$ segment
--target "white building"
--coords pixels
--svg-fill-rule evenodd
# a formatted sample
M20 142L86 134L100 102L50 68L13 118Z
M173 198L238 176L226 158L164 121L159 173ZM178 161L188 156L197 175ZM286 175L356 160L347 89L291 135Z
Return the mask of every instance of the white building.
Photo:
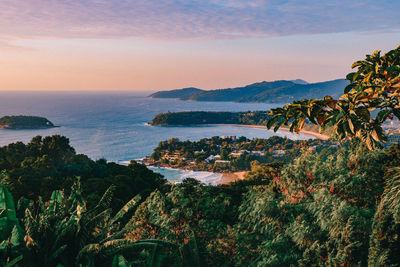
M235 136L220 136L221 139L228 139L235 140L238 138Z
M230 164L230 161L226 160L217 160L216 159L215 164Z
M285 151L283 150L274 150L273 152L273 156L281 156L285 155Z
M218 160L222 157L219 155L211 155L205 160L208 162L215 160Z

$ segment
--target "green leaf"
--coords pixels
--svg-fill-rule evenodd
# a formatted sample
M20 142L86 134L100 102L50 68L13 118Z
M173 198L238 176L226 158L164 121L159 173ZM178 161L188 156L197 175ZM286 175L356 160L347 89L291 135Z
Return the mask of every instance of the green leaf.
M346 75L346 79L352 81L353 77L355 74L355 72L351 72L353 73L350 73ZM351 85L350 83L349 87Z
M281 120L281 116L274 116L274 117L268 120L267 124L267 128L270 129L280 118Z
M376 119L378 122L383 123L392 112L392 110L382 110L377 114Z
M124 217L128 212L137 206L141 198L141 196L139 195L137 195L133 198L122 207L120 211L114 216L110 223L111 224L112 224L118 221Z
M400 71L400 67L395 65L391 65L393 66L390 66L385 70L389 72Z
M278 122L274 128L274 132L278 132L276 131L284 124L285 120L280 121L282 122Z
M23 255L19 255L19 256L15 258L9 262L5 264L5 267L11 267L15 265L20 261L23 259Z
M115 255L113 259L112 264L111 266L114 267L127 267L129 266L127 260L121 255Z
M396 109L393 109L393 112L395 116L399 119L400 119L400 110Z
M381 141L375 129L373 129L370 133L373 139L374 139L378 142Z
M344 90L345 95L346 94L350 92L353 88L353 84L350 84L346 86Z
M356 114L361 120L365 122L369 122L370 120L370 113L366 107L358 107L355 112L356 112Z
M365 137L364 142L367 146L369 150L373 150L373 143L372 138L371 140L369 133L366 138Z
M355 133L354 128L353 122L352 122L351 118L348 118L348 124L351 131L351 133L355 134L353 133Z
M9 191L6 187L0 187L0 240L4 240L8 239L14 227L18 222L18 220L16 216L14 201L13 197Z
M355 68L359 66L363 65L363 61L358 61L354 63L353 63L351 67L351 68Z

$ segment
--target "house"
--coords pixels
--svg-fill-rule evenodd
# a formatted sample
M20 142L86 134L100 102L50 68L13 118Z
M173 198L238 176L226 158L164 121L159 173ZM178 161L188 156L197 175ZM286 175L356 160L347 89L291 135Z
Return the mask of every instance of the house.
M154 160L147 156L143 158L142 162L147 165L152 164L156 163L155 162Z
M195 151L194 154L197 155L205 152L204 151L203 149L200 151Z
M230 161L226 160L215 160L215 164L218 165L216 164L221 165L230 164Z
M235 152L231 152L230 155L230 156L235 157L239 157L243 155L244 153L241 151L233 151Z
M220 136L221 139L229 139L233 140L233 141L237 139L237 137L235 136Z
M284 156L285 154L285 150L274 150L273 152L273 156Z
M310 151L314 151L315 152L317 148L316 144L315 146L312 146L308 147L309 152Z
M218 160L222 157L219 155L211 155L205 160L208 162L215 160Z
M171 153L167 152L161 157L164 159L168 159L166 160L172 161L177 160L181 158L182 154L181 152L177 152Z
M264 151L250 151L250 153L251 155L264 156L266 152Z

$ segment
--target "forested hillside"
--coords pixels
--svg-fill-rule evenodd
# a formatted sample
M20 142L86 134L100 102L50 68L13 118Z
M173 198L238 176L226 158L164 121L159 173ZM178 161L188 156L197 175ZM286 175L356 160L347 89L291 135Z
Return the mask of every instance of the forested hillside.
M322 150L312 154L308 149L288 162L262 163L254 161L245 179L226 185L210 186L189 178L178 184L167 183L161 176L134 162L125 167L102 159L94 161L83 155L77 155L65 136L35 137L28 145L20 142L0 147L0 266L241 266L400 266L400 144L393 144L388 148L383 148L382 123L400 116L400 47L381 56L379 50L352 65L357 70L347 76L350 84L345 90L343 98L338 100L328 97L321 99L306 99L272 110L272 117L268 122L269 127L289 126L292 132L300 132L306 120L323 127L334 127L333 137L342 142L337 150Z
M400 147L396 145L386 150L378 149L370 152L364 145L357 142L346 144L336 152L327 150L312 154L305 152L289 163L260 164L255 161L245 179L228 185L213 186L201 184L191 178L177 185L169 184L142 165L133 163L126 167L100 160L95 162L82 155L76 155L64 137L53 136L42 139L38 137L28 144L17 143L1 148L2 188L2 212L3 224L0 251L3 265L15 261L17 266L76 266L80 265L113 266L118 263L133 266L151 264L158 266L242 266L248 264L271 266L323 266L328 265L347 266L372 264L398 266L400 241L397 237L400 229L398 191L400 172L395 167L400 165Z
M216 112L194 111L189 111L187 112L178 112L160 113L154 117L151 123L153 125L184 125L207 124L243 124L262 125L266 125L267 121L271 118L267 111L241 112Z
M194 94L205 91L197 88L189 87L191 88L186 88L173 90L167 91L160 91L152 94L148 97L157 98L178 98L187 97L193 94Z

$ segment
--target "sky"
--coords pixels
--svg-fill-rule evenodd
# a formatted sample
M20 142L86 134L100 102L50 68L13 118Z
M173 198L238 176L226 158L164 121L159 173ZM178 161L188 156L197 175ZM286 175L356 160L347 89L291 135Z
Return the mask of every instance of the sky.
M204 89L214 89L241 86L256 82L300 78L310 82L316 82L342 78L351 70L351 63L362 58L376 50L388 51L400 45L400 1L394 0L246 0L57 0L0 0L0 90L12 91L21 90L132 90L149 91L173 89L193 86Z

